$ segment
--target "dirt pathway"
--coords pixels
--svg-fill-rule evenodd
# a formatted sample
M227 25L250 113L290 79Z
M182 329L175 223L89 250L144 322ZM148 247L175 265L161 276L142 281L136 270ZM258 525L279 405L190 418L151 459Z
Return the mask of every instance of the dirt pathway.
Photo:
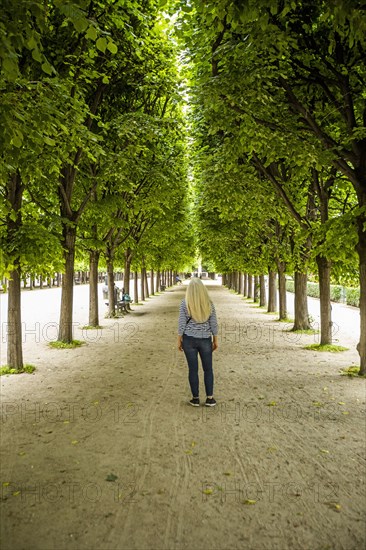
M217 285L208 288L217 308L220 325L220 349L215 354L215 396L219 405L214 409L190 407L187 371L183 355L175 350L177 313L185 288L179 286L136 307L126 319L103 321L104 330L79 349L58 351L48 348L45 341L27 343L27 361L38 366L36 374L2 377L1 459L2 467L1 533L3 550L202 550L209 548L216 550L356 550L365 546L365 381L339 376L339 368L359 361L355 349L340 355L318 354L301 349L307 343L313 343L314 336L293 337L271 316Z

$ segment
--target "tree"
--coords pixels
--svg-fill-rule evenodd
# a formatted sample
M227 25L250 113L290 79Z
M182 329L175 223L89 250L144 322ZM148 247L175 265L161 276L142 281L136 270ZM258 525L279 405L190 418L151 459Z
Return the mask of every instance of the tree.
M210 11L204 3L195 3L195 31L187 34L196 51L195 58L199 67L197 81L205 91L205 104L211 106L212 114L210 124L219 131L230 124L239 134L243 132L241 144L250 161L258 159L265 168L289 158L286 148L289 143L299 142L295 149L299 159L303 148L308 152L308 160L302 155L302 168L322 170L331 164L351 182L358 199L358 209L355 213L358 236L357 249L360 261L361 308L361 338L359 346L362 374L365 368L366 346L365 258L365 218L364 179L365 139L363 86L365 70L365 36L359 29L365 29L365 17L357 5L351 11L346 1L331 7L320 1L311 4L297 4L289 2L272 2L264 0L258 3L249 1L244 9L228 1L210 3ZM211 51L211 68L206 61ZM208 75L209 68L212 76L209 82ZM213 118L220 110L220 117Z

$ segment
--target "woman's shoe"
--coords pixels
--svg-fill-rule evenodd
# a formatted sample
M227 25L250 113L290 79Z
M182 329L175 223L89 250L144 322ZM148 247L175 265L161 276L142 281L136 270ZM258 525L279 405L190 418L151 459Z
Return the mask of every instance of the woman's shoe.
M205 406L207 406L211 407L216 406L217 403L215 399L213 398L207 398L205 404Z
M193 406L199 406L200 404L199 398L193 398L188 402Z

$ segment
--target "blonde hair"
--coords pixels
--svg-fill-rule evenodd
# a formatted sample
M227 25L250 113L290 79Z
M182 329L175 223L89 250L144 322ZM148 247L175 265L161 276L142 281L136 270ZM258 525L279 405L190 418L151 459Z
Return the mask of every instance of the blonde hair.
M193 278L190 282L187 289L185 299L189 315L195 322L202 323L207 321L210 316L211 312L211 301L208 294L207 290L205 286L199 278Z

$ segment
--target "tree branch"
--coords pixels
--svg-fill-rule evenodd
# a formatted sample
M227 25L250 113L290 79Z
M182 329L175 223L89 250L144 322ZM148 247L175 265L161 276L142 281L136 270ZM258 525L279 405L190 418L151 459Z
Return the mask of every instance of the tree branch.
M306 229L309 227L309 222L300 215L295 208L288 196L283 187L274 175L264 165L254 151L252 157L254 160L254 164L261 174L269 180L284 203L291 215L297 222L300 226Z

